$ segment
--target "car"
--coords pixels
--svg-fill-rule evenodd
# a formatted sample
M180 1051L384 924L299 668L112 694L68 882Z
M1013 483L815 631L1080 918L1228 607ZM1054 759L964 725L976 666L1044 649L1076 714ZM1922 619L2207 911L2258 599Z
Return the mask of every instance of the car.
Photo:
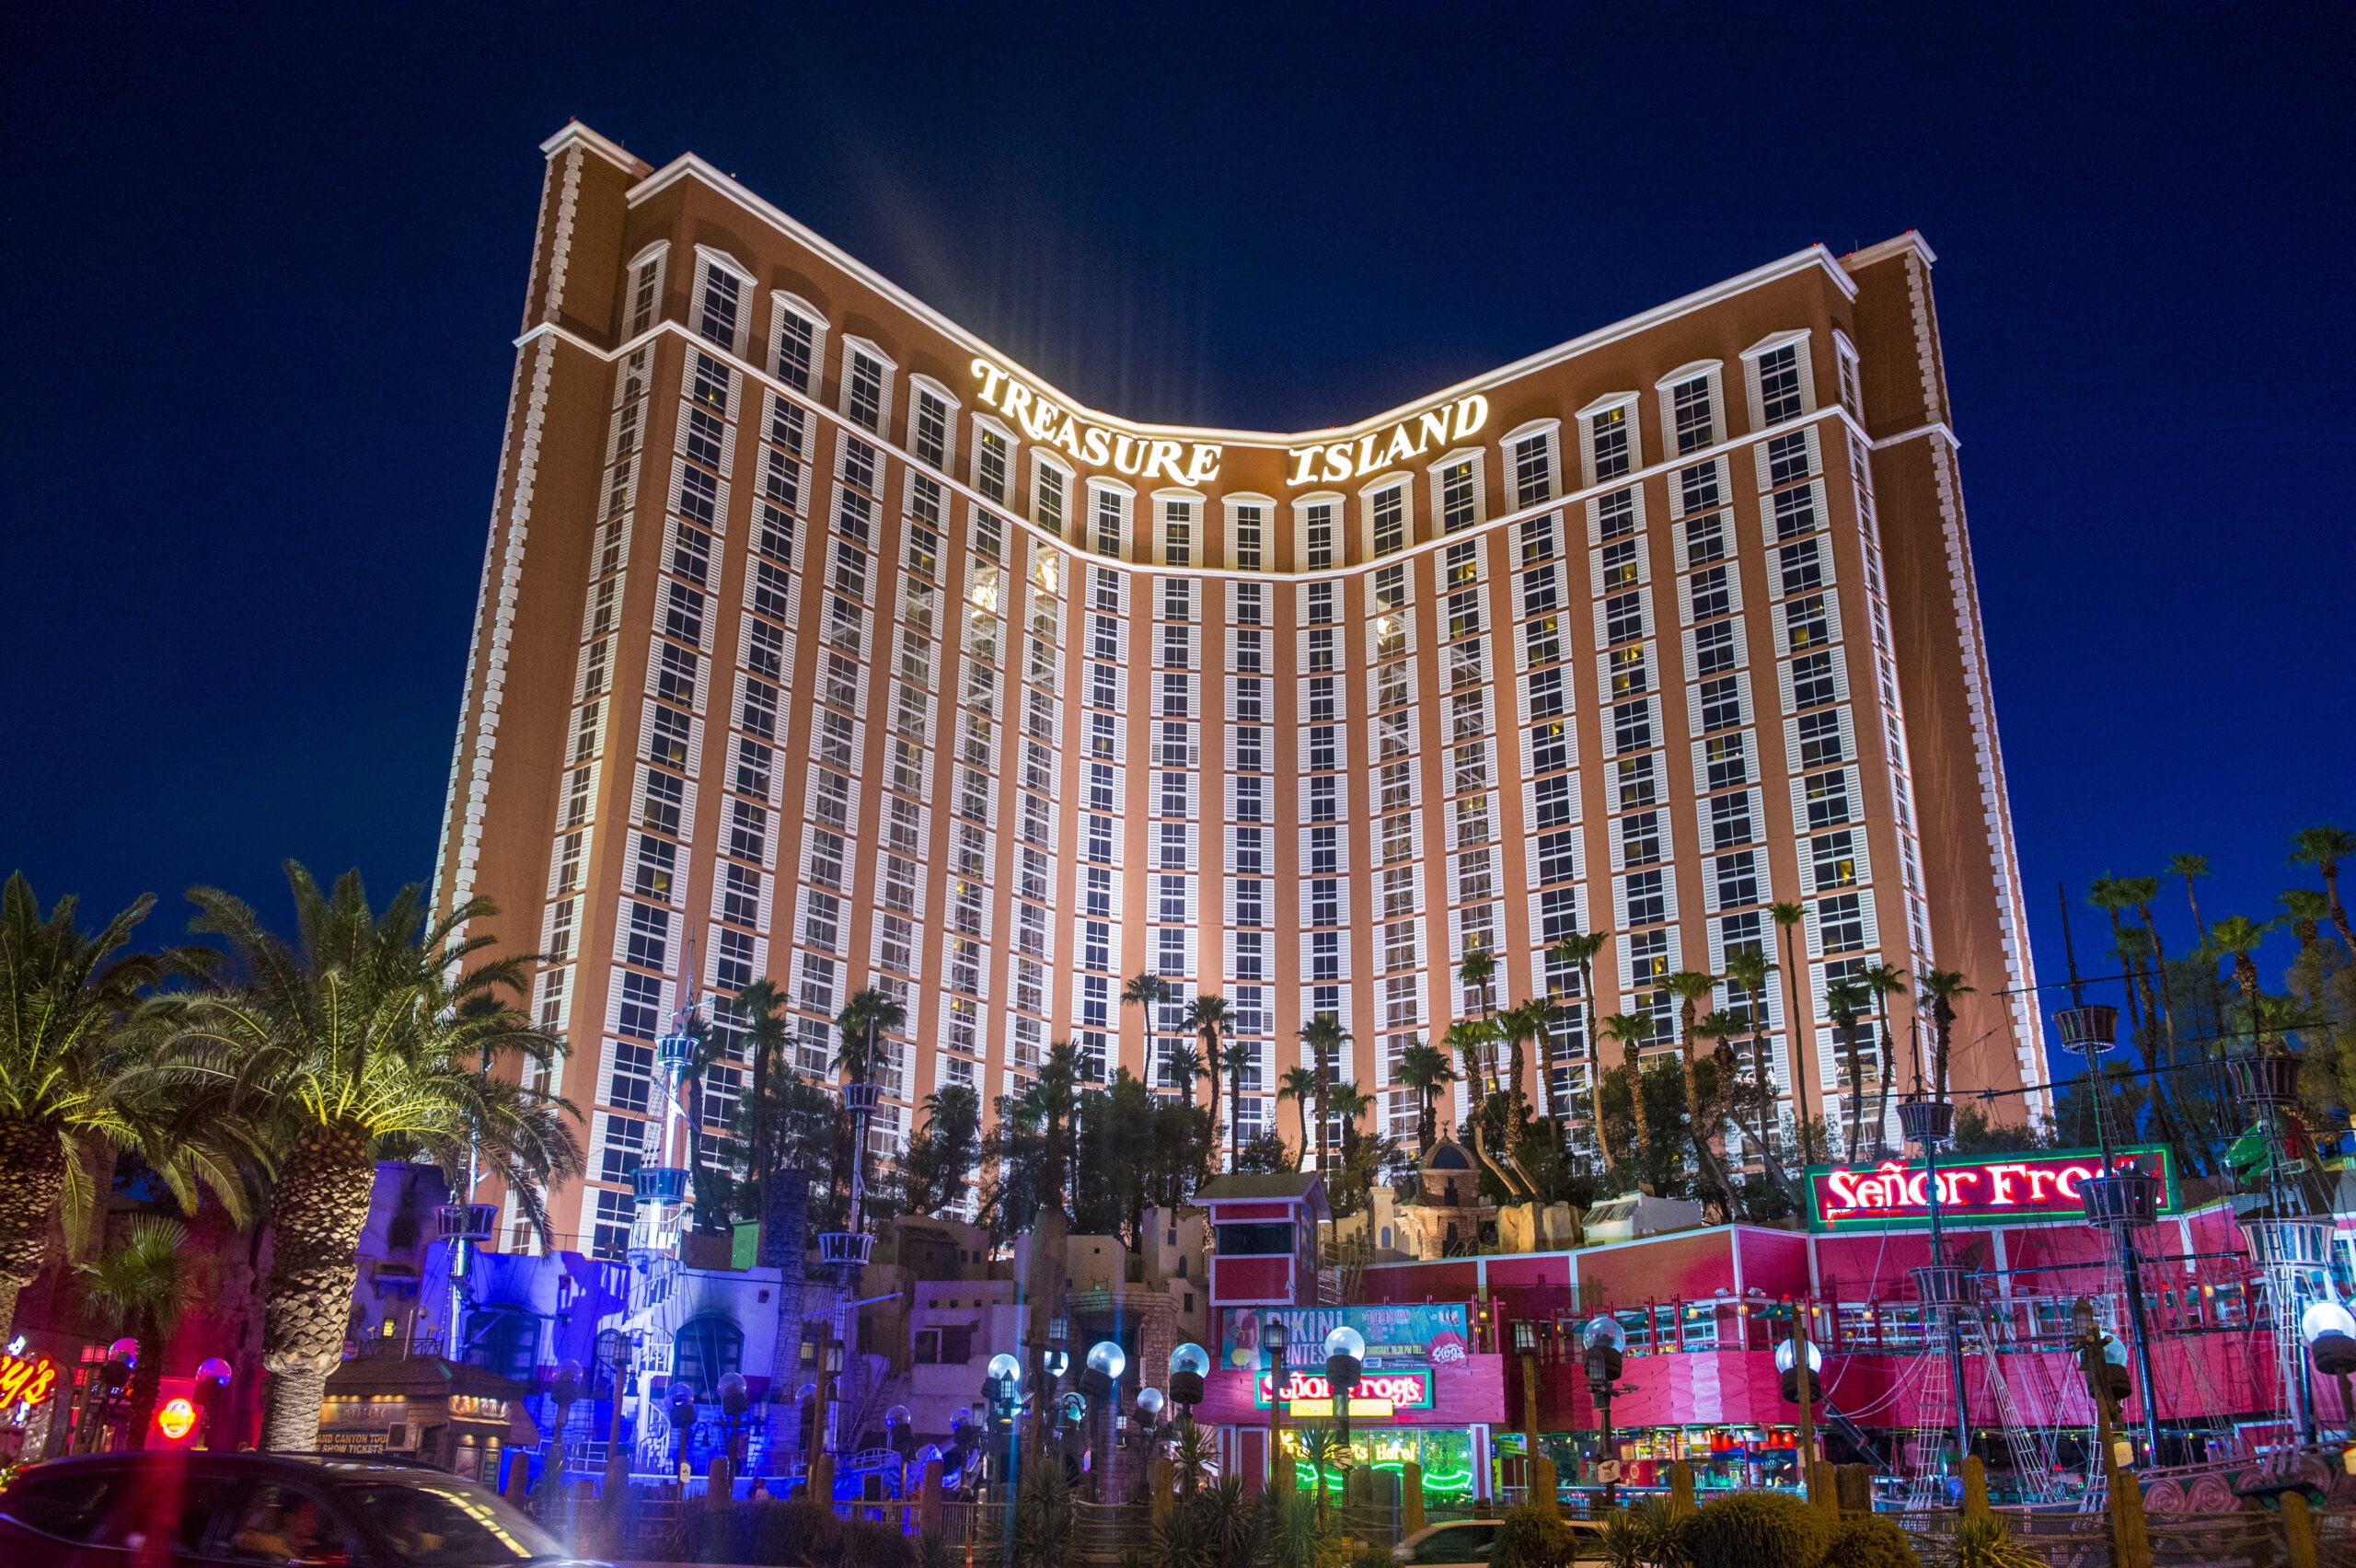
M1392 1550L1393 1562L1413 1568L1486 1568L1496 1543L1500 1521L1494 1519L1467 1519L1432 1524L1398 1543ZM1575 1537L1576 1562L1603 1562L1602 1526L1590 1520L1567 1519L1564 1522Z
M70 1458L29 1464L0 1490L0 1562L14 1568L545 1568L583 1563L520 1511L487 1488L433 1469L365 1457L158 1450Z

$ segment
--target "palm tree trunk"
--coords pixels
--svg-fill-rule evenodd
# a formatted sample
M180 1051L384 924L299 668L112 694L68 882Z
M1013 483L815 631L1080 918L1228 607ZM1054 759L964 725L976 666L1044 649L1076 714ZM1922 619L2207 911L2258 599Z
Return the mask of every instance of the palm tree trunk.
M1851 1091L1846 1111L1846 1155L1853 1162L1857 1159L1862 1141L1864 1094L1862 1051L1854 1021L1841 1030L1848 1063Z
M137 1332L134 1367L126 1391L127 1401L123 1432L126 1447L136 1450L144 1449L148 1427L156 1411L162 1375L162 1360L165 1345L151 1324L143 1323Z
M46 1250L49 1226L62 1198L66 1172L65 1147L56 1129L40 1122L0 1116L0 1343L12 1334L14 1312L18 1293L38 1276Z
M1210 1142L1213 1170L1217 1170L1217 1152L1220 1142L1218 1122L1221 1105L1219 1065L1216 1032L1208 1032L1201 1036L1208 1073L1209 1106L1212 1124ZM1189 1084L1186 1095L1190 1103L1193 1100L1193 1088Z
M2337 862L2327 868L2320 868L2327 893L2331 922L2348 953L2356 958L2356 931L2351 930L2350 919L2341 900L2337 880Z
M1886 1001L1879 1013L1879 1078L1876 1101L1875 1137L1877 1159L1887 1154L1887 1121L1891 1082L1894 1076L1894 1038L1889 1031Z
M1650 1153L1651 1139L1643 1094L1643 1071L1637 1049L1632 1042L1623 1044L1623 1060L1629 1078L1635 1145L1631 1153L1631 1163L1638 1166L1640 1178L1642 1162Z
M341 1360L357 1275L357 1246L367 1214L375 1170L364 1138L343 1126L313 1126L299 1137L279 1179L271 1212L273 1262L265 1289L263 1363L273 1378L267 1387L263 1449L308 1452L316 1448L325 1379Z

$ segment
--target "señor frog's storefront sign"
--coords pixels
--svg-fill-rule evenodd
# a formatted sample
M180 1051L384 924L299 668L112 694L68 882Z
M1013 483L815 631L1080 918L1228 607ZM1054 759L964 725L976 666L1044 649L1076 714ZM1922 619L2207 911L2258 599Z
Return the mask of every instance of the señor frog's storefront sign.
M1939 1216L1944 1224L1976 1225L2018 1224L2083 1219L2087 1210L2085 1185L2103 1171L2103 1156L2097 1151L2064 1151L1992 1159L1942 1161L1937 1170ZM1888 1160L1873 1167L1809 1168L1809 1228L1819 1233L1920 1227L1929 1222L1930 1174L1924 1164ZM2160 1215L2177 1214L2181 1207L2175 1167L2165 1147L2141 1146L2112 1151L2114 1169L2142 1171L2160 1180Z

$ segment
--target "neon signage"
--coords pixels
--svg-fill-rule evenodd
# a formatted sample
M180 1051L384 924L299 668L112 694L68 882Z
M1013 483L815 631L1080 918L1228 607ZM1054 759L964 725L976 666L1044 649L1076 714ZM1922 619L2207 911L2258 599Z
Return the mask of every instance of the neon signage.
M1390 427L1365 433L1355 440L1288 450L1291 467L1287 483L1294 488L1312 482L1337 483L1354 477L1366 478L1379 473L1395 464L1469 439L1484 426L1489 411L1488 399L1476 393L1428 410Z
M1014 423L1036 444L1060 448L1077 461L1100 468L1109 467L1124 476L1167 478L1172 484L1200 485L1217 478L1223 449L1220 445L1135 435L1088 421L983 357L976 357L970 371L982 383L978 397Z
M56 1365L46 1357L0 1355L0 1410L21 1401L29 1405L39 1405L49 1398L56 1379Z
M2103 1158L2098 1151L2067 1151L1941 1164L1936 1175L1942 1223L1974 1225L2082 1219L2086 1213L2085 1186L2103 1170ZM1809 1169L1809 1228L1819 1232L1901 1228L1928 1223L1931 1177L1923 1165L1891 1159L1871 1167ZM2180 1212L2176 1170L2165 1147L2136 1147L2113 1152L2114 1169L2142 1171L2160 1180L2160 1215Z
M1393 1409L1427 1409L1433 1402L1431 1377L1426 1370L1364 1373L1350 1392L1351 1413L1385 1413ZM1328 1377L1321 1370L1288 1367L1280 1398L1299 1414L1330 1412L1334 1395ZM1264 1368L1254 1378L1254 1403L1256 1408L1268 1408L1272 1401L1272 1374ZM1300 1405L1323 1406L1323 1412L1299 1409ZM1361 1406L1380 1406L1380 1410L1362 1410Z
M157 1425L166 1437L176 1442L187 1436L196 1424L197 1415L192 1402L185 1398L174 1398L164 1404L157 1413Z

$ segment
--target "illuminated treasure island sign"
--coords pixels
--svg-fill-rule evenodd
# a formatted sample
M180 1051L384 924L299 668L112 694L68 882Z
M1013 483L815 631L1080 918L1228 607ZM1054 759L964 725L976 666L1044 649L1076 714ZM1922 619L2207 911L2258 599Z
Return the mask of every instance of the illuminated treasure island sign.
M1348 1401L1351 1417L1379 1417L1433 1408L1435 1366L1463 1366L1470 1346L1466 1309L1461 1303L1305 1309L1231 1309L1223 1313L1221 1366L1236 1369L1256 1368L1253 1402L1263 1409L1280 1397L1288 1414L1303 1417L1333 1415L1333 1393L1325 1371L1324 1340L1334 1329L1347 1326L1366 1340L1361 1376ZM1271 1317L1284 1320L1288 1337L1283 1386L1276 1389L1261 1340L1262 1325Z
M1942 1161L1936 1174L1942 1224L1974 1225L2018 1224L2082 1219L2086 1214L2085 1184L2100 1176L2104 1157L2097 1151L2062 1151L1978 1160ZM1923 1164L1888 1160L1872 1167L1809 1168L1809 1225L1815 1232L1834 1232L1926 1226L1929 1218L1929 1172ZM2157 1213L2169 1216L2181 1210L2176 1169L2165 1147L2140 1146L2113 1151L2110 1159L2115 1170L2142 1171L2159 1179L2162 1200Z

